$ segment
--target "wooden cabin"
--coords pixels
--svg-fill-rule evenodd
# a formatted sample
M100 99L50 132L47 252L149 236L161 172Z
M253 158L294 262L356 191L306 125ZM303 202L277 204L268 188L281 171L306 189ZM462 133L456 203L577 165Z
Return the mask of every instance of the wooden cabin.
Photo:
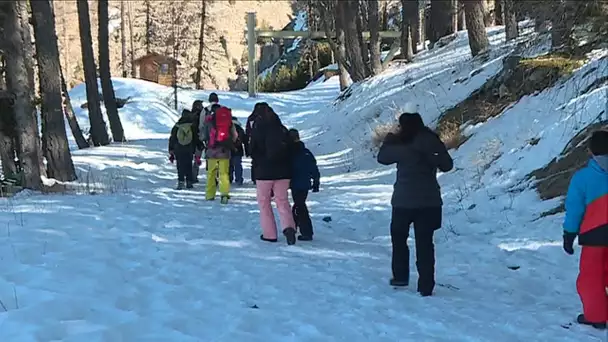
M134 63L138 68L138 78L141 79L167 86L173 86L173 81L177 71L177 66L181 64L179 61L169 56L162 55L157 53L150 53L135 60Z

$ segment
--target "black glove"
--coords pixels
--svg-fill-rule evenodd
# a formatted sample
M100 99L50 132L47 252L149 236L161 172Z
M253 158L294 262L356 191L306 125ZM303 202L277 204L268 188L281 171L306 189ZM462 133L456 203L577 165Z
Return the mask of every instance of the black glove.
M577 234L564 231L563 238L563 248L566 253L570 255L574 255L574 251L573 247L575 238L576 238Z
M319 186L320 186L319 182L315 182L313 183L312 192L314 193L318 193L319 191Z

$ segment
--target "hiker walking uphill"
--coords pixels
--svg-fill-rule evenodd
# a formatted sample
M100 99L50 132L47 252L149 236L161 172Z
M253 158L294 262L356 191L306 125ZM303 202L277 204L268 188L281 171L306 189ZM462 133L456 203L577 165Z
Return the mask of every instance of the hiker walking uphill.
M184 187L189 188L193 188L193 172L192 161L196 149L201 147L198 138L198 129L193 114L188 110L183 110L181 117L171 131L168 148L171 162L176 162L178 177L178 182L177 189L181 191ZM198 157L195 162L200 165L200 157Z
M247 118L245 130L246 140L247 138L248 145L247 147L251 146L251 136L256 120L258 120L262 112L266 110L270 106L265 102L260 102L255 104L254 109L251 115ZM255 172L254 161L252 158L251 173L251 179L252 183L256 184L255 177ZM247 157L251 157L251 153L250 150L246 148L245 153Z
M305 241L309 241L313 240L313 227L306 201L310 190L314 193L319 192L320 180L320 175L316 160L313 154L306 147L300 139L299 132L295 129L289 129L290 138L293 144L293 154L291 188L292 198L294 202L292 210L296 227L301 232L297 240Z
M232 153L230 161L230 168L229 172L230 176L230 181L231 185L234 181L238 185L242 185L244 181L243 174L242 159L244 155L246 150L248 150L248 144L249 144L244 131L240 123L236 117L233 117L232 121L235 128L237 134L237 138Z
M238 135L232 122L232 113L230 108L216 104L215 103L210 109L210 114L206 116L202 134L202 140L205 145L206 151L207 167L208 171L207 176L206 200L214 200L216 195L218 184L217 178L219 180L219 188L222 204L226 204L229 199L230 184L229 175L229 168L231 153Z
M194 100L192 107L192 112L194 123L198 126L200 122L200 118L204 109L203 102L199 100ZM200 164L195 162L193 165L193 183L199 183L198 178L200 170ZM201 159L202 154L202 148L197 148L195 152L195 158ZM196 136L200 139L198 132ZM197 128L197 132L199 131Z
M280 223L288 244L292 245L296 243L296 235L295 224L288 197L288 193L292 173L291 144L287 129L283 125L279 117L269 106L260 108L260 116L256 121L252 131L250 148L253 161L256 184L256 192L260 213L260 222L263 232L261 239L268 242L277 242L277 228L272 208L271 200L273 193L279 215Z
M397 175L392 198L392 216L390 228L392 245L392 278L389 283L394 286L409 286L409 249L407 243L410 225L414 224L416 251L416 264L419 276L417 291L423 296L431 296L435 285L435 258L433 238L435 230L442 226L442 199L436 175L438 169L443 172L449 172L453 167L453 161L445 146L436 134L425 126L415 106L410 106L409 110L399 117L400 131L396 134L389 133L384 140L377 157L378 162L384 165L397 164Z
M568 190L565 202L566 215L564 221L563 247L568 255L574 254L573 242L578 235L578 242L582 247L579 272L576 285L583 307L583 313L576 318L578 323L592 326L599 329L605 329L608 321L608 272L608 131L598 131L593 133L588 143L588 148L591 155L588 165L573 176Z

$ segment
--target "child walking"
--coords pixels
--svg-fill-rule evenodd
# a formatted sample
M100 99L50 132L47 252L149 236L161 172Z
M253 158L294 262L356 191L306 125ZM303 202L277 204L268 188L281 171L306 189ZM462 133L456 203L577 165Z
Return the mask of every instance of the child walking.
M566 253L570 255L574 254L573 243L578 235L578 242L582 247L580 260L579 273L576 284L578 293L582 303L583 311L577 318L578 323L592 326L598 329L605 329L608 318L608 296L606 290L608 286L608 131L596 131L591 136L588 145L591 156L588 165L573 176L568 191L565 203L566 213L564 224L563 247Z
M169 152L169 159L172 163L176 162L178 178L177 190L181 190L185 187L189 189L193 187L194 178L192 161L197 147L199 148L197 126L194 116L190 110L183 110L182 115L171 131L168 148ZM200 166L201 162L200 157L196 157L196 164Z
M293 143L293 164L292 162L293 174L290 186L294 204L292 208L295 223L300 232L297 240L304 241L309 241L313 240L313 227L306 201L310 189L314 193L319 192L320 180L320 174L315 157L300 139L299 132L295 129L289 129L289 136Z

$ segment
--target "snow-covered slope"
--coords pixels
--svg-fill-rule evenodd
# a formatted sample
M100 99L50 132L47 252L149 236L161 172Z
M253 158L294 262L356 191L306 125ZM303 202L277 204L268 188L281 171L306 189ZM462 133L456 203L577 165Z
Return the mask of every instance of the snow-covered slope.
M490 30L494 50L486 62L469 59L465 36L446 47L421 54L413 64L389 71L356 87L349 98L333 105L339 91L336 77L300 91L248 99L244 93L219 93L221 102L233 108L238 117L246 118L256 101L268 101L290 127L299 128L309 148L316 154L323 175L321 193L309 196L317 240L292 246L261 243L255 192L251 185L234 189L230 205L205 202L202 185L192 191L174 192L175 169L166 159L166 137L178 113L170 108L170 89L139 80L114 79L119 98L133 97L120 112L130 143L74 152L74 159L82 175L80 189L95 196L73 194L46 196L24 193L12 199L0 199L0 226L7 228L0 236L0 326L0 341L509 341L602 341L605 335L570 324L580 309L574 287L578 258L563 255L560 239L560 215L538 219L540 213L554 206L556 201L540 202L535 191L522 182L526 173L549 162L577 130L597 117L605 102L605 84L581 95L583 89L608 73L605 50L596 52L593 60L568 80L535 96L526 97L495 119L467 130L472 137L455 152L456 170L439 176L445 199L444 228L436 233L437 279L436 297L421 298L411 289L397 292L387 285L390 274L390 198L395 170L375 165L369 146L371 126L394 118L395 109L410 100L419 104L426 121L432 125L443 111L459 103L501 69L501 58L514 47L504 46L502 29ZM70 92L82 124L86 124L84 87L80 86ZM209 92L180 90L178 108L188 107L195 98L206 100ZM538 137L536 145L526 142ZM455 79L465 80L454 87ZM321 220L331 215L331 223Z

